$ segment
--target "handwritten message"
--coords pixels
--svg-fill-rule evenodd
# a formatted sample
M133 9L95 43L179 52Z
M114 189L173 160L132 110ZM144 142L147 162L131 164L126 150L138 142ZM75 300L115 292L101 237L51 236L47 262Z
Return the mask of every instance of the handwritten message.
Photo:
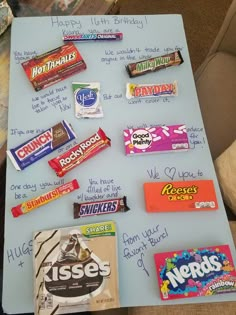
M181 51L184 48L178 45L176 45L172 47L166 47L163 49L159 48L161 47L153 46L141 48L136 46L137 47L128 47L124 49L105 49L103 55L100 59L101 62L107 65L109 65L114 62L120 62L124 61L128 63L136 62L140 60L150 59L150 58L164 54L170 53L174 51L179 50Z
M188 128L187 127L188 138L189 136L190 147L191 149L200 148L204 148L202 147L206 144L205 137L203 127L200 127L192 126Z
M115 180L111 178L98 178L100 179L93 178L89 178L87 187L84 192L78 195L77 198L80 202L87 201L94 201L107 199L116 198L120 196L122 189L120 185L115 183Z
M186 168L178 168L174 166L167 166L160 170L159 170L157 166L153 166L152 168L147 169L148 178L158 180L163 178L174 181L175 180L182 180L184 181L189 179L192 180L196 179L203 176L203 173L199 168L194 171L190 170L186 170Z
M31 255L32 253L32 249L33 241L31 240L27 242L23 242L23 243L12 248L10 248L6 249L6 254L8 263L13 263L15 262L19 267L23 268L24 264L24 258Z
M93 16L89 18L89 24L93 27L91 28L98 27L103 27L110 28L114 27L116 28L120 26L125 26L134 27L138 29L142 29L148 24L148 20L146 16L134 17L122 16L124 17L118 16L107 17L101 16L97 16L95 17ZM83 27L82 20L70 17L51 16L51 27L55 28L56 27L62 29L62 36L71 35L77 35L81 33ZM94 29L93 32L99 33L104 32L109 30L100 30Z
M47 90L47 92L42 92L41 94L37 94L37 96L33 96L31 100L32 105L31 106L34 112L39 113L40 113L50 108L52 108L61 112L64 112L68 110L72 107L71 101L69 100L67 94L68 88L65 84L64 86L53 89Z
M14 59L16 63L16 64L20 64L27 60L31 59L37 55L37 52L35 50L29 51L24 50L22 51L18 51L14 50L13 53Z
M144 272L148 276L150 276L150 267L146 264L145 259L145 254L149 255L149 249L155 247L162 242L169 236L166 227L156 224L149 228L146 228L141 231L134 234L130 234L127 232L123 233L121 241L122 247L122 255L127 263L134 263L138 269Z
M53 189L57 186L64 184L64 179L59 179L61 180L48 181L46 180L39 183L38 184L30 182L21 184L12 184L9 186L9 190L13 192L14 192L14 198L17 199L23 199L27 198L33 193L38 191L39 190L45 190L49 191Z

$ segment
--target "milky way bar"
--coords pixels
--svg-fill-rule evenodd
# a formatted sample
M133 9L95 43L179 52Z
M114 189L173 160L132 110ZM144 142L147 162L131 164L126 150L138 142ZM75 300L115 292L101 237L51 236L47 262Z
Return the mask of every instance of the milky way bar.
M119 212L125 212L129 210L130 210L126 202L126 196L122 197L124 198L121 198L106 200L94 202L82 203L74 203L74 219L89 216L104 214L109 214Z
M100 127L97 132L82 142L76 145L72 148L66 152L59 156L49 161L48 162L50 166L56 173L60 177L64 176L68 172L75 167L79 165L88 159L92 157L112 144L110 140Z
M13 164L17 170L22 170L33 163L60 147L71 140L75 139L76 137L75 133L70 125L67 121L63 120L54 126L41 133L20 145L14 148L7 151L7 153Z
M183 59L181 54L179 50L176 51L165 55L164 55L140 61L135 63L131 63L126 66L126 69L130 77L134 77L145 74L151 72L157 71L168 67L180 65L182 62L183 64Z
M62 80L74 74L86 69L86 64L81 55L73 43L67 43L67 44L45 53L22 63L22 65L27 76L36 91L38 91Z

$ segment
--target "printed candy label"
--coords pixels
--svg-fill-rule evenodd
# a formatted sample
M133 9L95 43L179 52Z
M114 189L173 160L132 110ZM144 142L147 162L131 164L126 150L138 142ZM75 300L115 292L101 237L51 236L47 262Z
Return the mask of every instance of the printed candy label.
M160 291L161 299L166 300L191 297L215 295L218 294L236 292L236 273L231 254L228 244L218 246L169 252L155 254L154 256L156 268Z
M52 230L41 231L35 234L34 239L34 276L35 294L34 298L36 315L65 314L86 311L92 311L119 307L118 278L117 258L116 235L116 224L112 221L104 222Z
M143 184L144 190L146 210L148 212L166 212L173 211L171 212L184 211L199 211L218 210L218 204L216 196L214 184L213 180L196 180L192 181L184 181L162 182L147 182Z
M102 108L100 101L100 83L98 82L82 83L76 82L72 82L72 86L74 94L75 106L75 114L76 118L99 118L103 117L103 113Z
M125 151L126 155L130 155L152 153L159 152L180 151L184 151L189 149L189 143L186 129L186 125L177 125L167 126L161 125L163 126L155 126L146 128L128 129L124 130L124 135Z

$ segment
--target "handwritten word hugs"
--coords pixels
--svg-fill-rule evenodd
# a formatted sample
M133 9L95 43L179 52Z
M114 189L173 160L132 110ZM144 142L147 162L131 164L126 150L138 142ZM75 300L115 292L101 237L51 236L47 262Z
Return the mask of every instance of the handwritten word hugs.
M7 261L9 264L15 262L16 262L19 267L23 268L24 262L24 257L26 256L30 256L32 253L32 240L31 240L27 242L23 242L23 243L12 248L7 248L6 253L7 257Z
M130 234L126 232L122 234L122 240L121 240L123 247L122 254L126 261L134 262L139 269L140 270L144 271L147 276L149 276L149 272L148 267L145 263L145 255L149 253L150 248L155 247L166 238L168 237L168 233L166 227L162 227L158 224L151 227L143 230L135 234Z

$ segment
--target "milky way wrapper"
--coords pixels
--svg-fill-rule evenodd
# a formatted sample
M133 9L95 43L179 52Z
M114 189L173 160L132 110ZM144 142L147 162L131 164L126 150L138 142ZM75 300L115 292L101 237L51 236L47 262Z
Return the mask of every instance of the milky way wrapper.
M161 182L150 182L144 183L144 192L146 208L146 212L166 212L189 211L195 211L218 210L218 204L215 191L214 184L212 180L194 180L192 181L183 181Z
M183 63L184 62L180 51L176 49L176 51L160 56L153 57L149 59L143 60L133 63L127 64L126 69L130 77L134 77L161 70L162 69L169 68L167 67L177 66Z
M64 45L42 54L35 57L22 63L22 66L29 80L33 86L36 92L58 82L65 79L70 76L80 72L86 69L86 64L80 53L76 47L73 43L68 43Z
M135 128L125 129L123 132L125 148L125 154L128 156L135 156L143 154L150 154L170 152L176 152L185 151L189 149L189 142L185 123L178 125L174 125L168 126L164 125L158 126L154 126L143 128Z
M154 258L155 262L158 281L160 292L160 296L162 300L167 300L215 295L236 292L236 273L230 249L228 245L221 245L217 246L198 248L159 253L154 254Z
M51 230L41 231L35 233L33 242L34 264L34 302L36 315L63 314L102 310L120 307L119 296L117 254L117 244L116 225L112 220L105 222Z

